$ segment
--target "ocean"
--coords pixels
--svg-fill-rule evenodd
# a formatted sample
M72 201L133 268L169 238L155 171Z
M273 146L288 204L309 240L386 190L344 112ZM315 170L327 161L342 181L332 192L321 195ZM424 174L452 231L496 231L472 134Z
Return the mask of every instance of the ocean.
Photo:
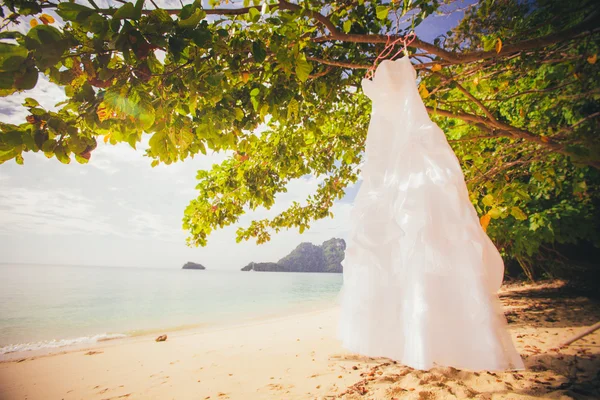
M242 323L253 319L311 310L334 305L342 284L342 274L256 272L76 266L20 265L0 264L0 357L9 353L58 348L67 346L92 344L101 340L207 326L223 323Z

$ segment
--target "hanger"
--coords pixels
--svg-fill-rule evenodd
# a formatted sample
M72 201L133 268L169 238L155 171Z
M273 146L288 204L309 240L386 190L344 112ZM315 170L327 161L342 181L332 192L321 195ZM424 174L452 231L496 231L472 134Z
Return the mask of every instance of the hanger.
M373 65L368 69L366 75L365 73L365 78L372 79L379 60L386 58L390 53L396 45L398 43L402 43L404 46L389 59L392 60L396 57L402 52L404 52L404 56L408 58L409 54L407 48L411 43L415 40L416 36L414 32L410 32L409 34L403 37L401 36L392 41L390 35L387 35L386 45L374 61Z

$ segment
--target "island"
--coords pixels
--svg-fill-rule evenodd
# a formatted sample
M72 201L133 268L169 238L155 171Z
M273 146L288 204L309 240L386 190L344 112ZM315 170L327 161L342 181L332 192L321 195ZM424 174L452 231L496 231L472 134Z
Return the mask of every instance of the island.
M252 262L248 264L248 265L241 269L241 271L271 271L284 272L284 270L283 266L282 266L277 263L272 262L258 263Z
M311 243L302 243L295 248L291 253L277 262L271 262L259 263L251 262L240 270L245 271L291 272L343 273L343 267L341 263L345 256L346 243L343 239L333 238L324 242L318 246Z
M181 268L184 269L203 270L207 269L202 265L197 263L192 262L188 262Z

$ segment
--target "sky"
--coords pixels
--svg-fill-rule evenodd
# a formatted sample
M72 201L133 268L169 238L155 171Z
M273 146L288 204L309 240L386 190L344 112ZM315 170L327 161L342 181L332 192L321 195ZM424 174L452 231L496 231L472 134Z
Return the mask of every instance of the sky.
M23 166L10 161L0 165L0 263L8 263L177 268L189 261L201 263L209 269L239 270L250 262L274 262L286 255L302 242L318 244L333 237L346 238L350 227L350 210L360 182L347 190L347 195L332 207L334 217L314 222L301 236L296 229L273 234L270 242L257 246L254 241L235 243L235 232L238 226L248 226L252 220L271 217L286 209L294 200L304 204L306 197L317 189L319 179L310 176L290 182L288 192L278 196L275 206L270 210L261 209L243 216L237 224L211 233L206 247L190 248L184 243L188 233L182 229L183 212L189 201L197 196L195 189L197 170L209 168L225 159L225 154L200 155L182 162L150 168L151 160L143 155L149 135L135 151L127 143L113 146L100 143L88 164L82 165L73 160L70 165L63 165L54 158L48 159L41 153L25 153ZM0 99L0 122L23 123L27 113L22 104L24 98L33 97L49 110L64 97L64 91L41 77L35 89ZM456 23L458 16L438 17L416 33L425 40L430 40Z

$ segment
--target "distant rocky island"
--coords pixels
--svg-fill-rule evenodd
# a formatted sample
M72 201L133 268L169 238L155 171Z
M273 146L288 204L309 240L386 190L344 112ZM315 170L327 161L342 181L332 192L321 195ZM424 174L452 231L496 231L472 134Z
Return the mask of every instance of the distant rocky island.
M340 273L344 272L341 263L345 256L346 242L342 239L333 238L324 242L319 246L309 243L302 243L295 248L290 254L275 263L271 262L259 263L252 262L240 270L244 271L294 272L319 272Z
M206 268L200 264L192 262L188 262L181 268L184 269L188 269L201 270L205 270Z

